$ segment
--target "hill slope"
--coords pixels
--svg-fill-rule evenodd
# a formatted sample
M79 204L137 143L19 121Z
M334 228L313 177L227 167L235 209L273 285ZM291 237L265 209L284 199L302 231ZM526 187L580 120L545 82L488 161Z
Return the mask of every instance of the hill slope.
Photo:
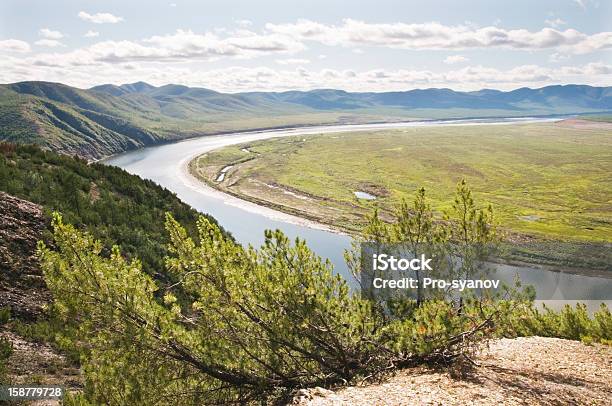
M165 212L170 212L184 223L191 226L190 232L195 235L195 222L200 213L178 199L176 195L152 182L130 174L119 168L98 164L88 165L86 161L42 150L34 146L23 146L0 143L0 191L32 202L42 206L47 222L52 211L60 211L65 220L89 231L107 247L117 244L129 257L138 257L143 263L143 268L150 273L163 268L164 257L167 253L167 237L162 220Z
M200 214L179 200L174 194L150 181L143 180L118 168L97 164L89 164L83 160L42 150L35 146L0 143L0 253L0 383L31 384L35 379L38 384L59 385L71 390L81 388L83 383L76 356L53 341L52 320L45 308L52 300L39 266L36 252L38 240L49 242L49 222L51 211L59 210L66 220L86 230L102 241L107 248L114 244L119 245L123 253L132 258L138 257L143 262L143 269L163 284L173 280L163 270L163 261L168 252L166 248L167 238L162 219L165 212L170 212L189 226L188 232L195 237L195 221Z
M3 350L0 355L0 383L5 384L31 384L34 376L39 384L60 385L66 388L74 389L82 387L82 381L76 363L50 345L40 342L39 337L24 333L36 331L36 320L44 320L44 307L52 301L51 294L47 289L35 255L38 240L42 239L46 224L41 206L0 192L0 211L3 215L0 219L0 310L4 316L0 321L0 346ZM6 352L7 343L13 349Z
M86 89L79 89L58 83L40 82L22 82L0 85L0 140L23 143L36 143L53 150L95 159L132 149L187 137L230 131L258 129L294 125L326 124L343 122L392 121L413 119L591 113L612 110L612 88L573 85L544 87L540 89L523 88L508 92L485 90L474 92L458 92L448 89L420 89L408 91L376 93L353 93L331 89L279 92L255 92L232 94L219 93L212 90L171 84L159 87L140 82L118 86L108 84Z

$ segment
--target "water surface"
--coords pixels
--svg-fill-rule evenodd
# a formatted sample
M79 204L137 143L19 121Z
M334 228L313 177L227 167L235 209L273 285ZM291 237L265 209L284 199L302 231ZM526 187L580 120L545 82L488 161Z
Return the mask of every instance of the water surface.
M354 194L358 199L371 200L375 200L376 198L376 196L374 196L366 192L360 191L355 191Z

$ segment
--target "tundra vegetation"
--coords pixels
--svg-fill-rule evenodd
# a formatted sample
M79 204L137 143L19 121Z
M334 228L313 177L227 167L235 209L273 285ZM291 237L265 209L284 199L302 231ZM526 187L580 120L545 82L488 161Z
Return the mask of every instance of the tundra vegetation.
M172 274L173 284L156 281L143 271L139 259L126 260L117 246L104 255L103 245L88 233L83 233L54 214L52 247L39 243L39 254L46 281L55 299L52 311L63 327L55 337L79 353L86 379L85 393L69 400L75 404L214 404L270 402L282 399L297 388L345 384L379 375L402 367L423 363L445 364L469 359L473 351L491 337L539 334L608 343L612 338L612 317L605 305L590 319L584 307L568 308L559 313L537 311L528 292L509 289L499 298L466 296L460 303L445 297L423 300L384 301L350 290L346 280L334 273L331 264L316 256L300 238L292 242L280 231L265 231L265 242L260 248L243 247L224 234L214 222L202 216L197 222L196 240L168 213L165 223L170 242L164 272ZM498 236L492 209L479 209L465 183L458 186L455 202L444 223L432 222L433 213L423 190L419 190L413 205L399 204L395 224L384 223L374 212L359 237L369 242L404 241L409 244L459 240L470 250L474 242L496 242ZM346 252L349 265L359 263L358 252Z
M427 187L436 219L441 220L444 212L451 209L455 184L462 179L468 180L476 197L494 204L497 219L506 232L506 241L521 249L519 260L598 269L610 269L609 243L612 239L612 218L608 207L612 196L612 142L610 137L612 123L590 121L565 121L560 123L406 128L399 130L356 132L280 138L227 147L203 155L191 163L191 172L214 187L239 197L320 222L356 234L364 225L364 220L375 207L384 221L393 222L395 207L421 185ZM218 171L228 165L233 165L222 182L215 182ZM359 199L354 195L357 190L375 196L374 200Z

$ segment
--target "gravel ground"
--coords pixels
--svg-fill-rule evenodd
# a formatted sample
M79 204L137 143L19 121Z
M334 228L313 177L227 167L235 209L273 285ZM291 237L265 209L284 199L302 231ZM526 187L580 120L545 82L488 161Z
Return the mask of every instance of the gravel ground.
M597 345L588 346L579 342L553 338L532 337L528 338L503 339L492 342L476 359L478 366L467 372L459 374L446 371L418 368L404 370L382 383L345 388L334 392L318 388L300 391L294 400L294 404L314 406L325 405L529 405L612 405L612 347Z
M10 331L0 331L0 337L8 338L13 346L13 352L8 361L8 367L10 382L15 385L59 385L70 391L77 391L82 389L82 379L80 370L69 362L64 356L60 354L49 345L26 340ZM42 400L26 403L33 406L50 406L59 405L60 402L53 400Z

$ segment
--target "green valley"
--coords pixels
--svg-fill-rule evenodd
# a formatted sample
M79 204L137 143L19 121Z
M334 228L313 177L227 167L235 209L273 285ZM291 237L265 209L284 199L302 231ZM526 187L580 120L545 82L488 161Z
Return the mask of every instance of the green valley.
M212 186L239 197L352 232L360 228L373 208L378 207L384 219L392 218L392 208L404 198L409 200L417 187L424 186L440 218L451 207L455 185L462 179L467 179L478 199L492 204L501 225L508 233L508 242L529 245L533 255L561 256L549 262L565 262L570 254L588 248L593 259L607 250L606 246L612 239L612 218L609 211L612 198L612 128L609 123L568 120L562 122L537 124L427 127L282 138L223 148L206 154L191 162L191 171ZM358 198L354 192L365 192L372 200ZM228 166L223 181L217 181L219 172Z

